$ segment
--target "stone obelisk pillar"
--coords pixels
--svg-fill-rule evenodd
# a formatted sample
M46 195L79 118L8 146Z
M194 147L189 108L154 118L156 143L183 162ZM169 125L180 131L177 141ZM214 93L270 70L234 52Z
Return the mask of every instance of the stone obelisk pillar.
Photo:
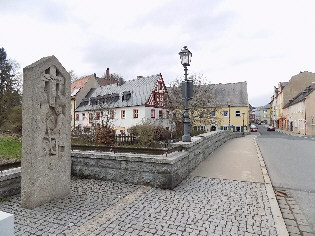
M69 74L55 56L50 56L41 59L23 69L23 90L22 113L22 156L21 165L22 169L21 178L21 203L22 207L31 209L54 199L64 197L70 193L71 165L71 135L70 92L71 80Z

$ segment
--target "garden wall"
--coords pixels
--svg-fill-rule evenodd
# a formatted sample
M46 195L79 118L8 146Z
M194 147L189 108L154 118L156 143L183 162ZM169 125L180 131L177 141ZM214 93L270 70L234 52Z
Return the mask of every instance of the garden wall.
M5 197L14 195L20 193L21 189L21 168L19 167L20 168L15 168L7 170L1 171L0 174L0 199L4 198Z
M72 174L81 177L86 177L90 178L108 180L127 183L148 185L164 189L173 189L183 180L212 152L217 148L230 139L240 137L242 133L233 133L229 131L217 131L206 133L192 138L192 142L188 143L179 142L174 145L183 145L183 151L171 153L167 155L153 155L141 154L119 153L106 152L86 151L72 151Z

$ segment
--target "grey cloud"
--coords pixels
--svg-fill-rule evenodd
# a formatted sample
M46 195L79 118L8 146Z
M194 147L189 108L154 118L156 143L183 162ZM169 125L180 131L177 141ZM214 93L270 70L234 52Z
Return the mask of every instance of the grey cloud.
M165 64L171 63L172 58L178 57L177 53L180 51L180 47L172 45L164 46L158 44L125 42L122 44L118 44L112 41L101 41L99 40L92 42L86 47L82 49L84 61L91 64L97 68L104 67L104 71L106 66L113 66L120 69L121 71L117 71L117 73L121 73L126 70L128 74L134 73L135 68L142 68L144 72L147 71L151 71L152 74L157 73L163 73L160 68L165 68Z
M0 12L11 15L14 14L19 15L24 14L42 21L45 21L51 23L58 23L67 21L69 17L68 12L69 10L66 4L60 4L59 2L52 0L39 1L37 0L20 0L12 1L0 0Z
M157 26L162 27L167 27L173 25L180 25L183 29L183 31L191 32L193 34L198 37L203 37L211 35L215 35L221 31L225 30L226 26L233 17L231 13L227 12L222 14L218 16L213 15L214 10L220 1L218 0L213 1L203 0L190 1L186 1L175 0L177 1L172 1L167 4L153 10L139 17L136 21L132 23L132 27L140 28L149 25Z

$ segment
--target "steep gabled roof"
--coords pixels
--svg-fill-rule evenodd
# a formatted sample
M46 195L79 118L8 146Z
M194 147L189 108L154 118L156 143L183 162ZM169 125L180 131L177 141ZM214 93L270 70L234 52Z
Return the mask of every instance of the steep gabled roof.
M94 74L90 75L89 75L81 78L72 82L71 87L71 97L75 97L75 96L80 90L88 81L90 78L94 77Z
M289 83L287 82L281 82L281 89L285 89L283 88Z
M77 111L83 111L122 107L137 106L145 105L149 98L155 86L160 75L151 75L153 76L143 77L128 81L121 85L113 84L104 86L91 90L83 100L76 110ZM93 101L97 101L94 104Z
M313 86L308 86L305 90L298 94L297 96L290 100L289 101L283 108L288 108L288 107L300 102L306 99L307 96L315 90L315 85L311 85Z
M210 107L224 107L229 105L232 106L249 106L248 99L247 86L247 82L239 82L237 83L217 84L213 84L207 85L210 93L211 93L212 98L208 105Z

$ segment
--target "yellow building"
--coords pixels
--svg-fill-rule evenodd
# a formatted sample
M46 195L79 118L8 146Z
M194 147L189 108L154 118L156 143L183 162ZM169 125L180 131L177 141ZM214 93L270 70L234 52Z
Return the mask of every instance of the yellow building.
M249 107L247 89L247 82L237 82L239 83L217 84L206 85L209 92L209 101L206 108L202 108L195 110L191 118L192 122L192 129L196 131L202 130L204 131L227 130L231 129L232 131L239 132L249 132Z

